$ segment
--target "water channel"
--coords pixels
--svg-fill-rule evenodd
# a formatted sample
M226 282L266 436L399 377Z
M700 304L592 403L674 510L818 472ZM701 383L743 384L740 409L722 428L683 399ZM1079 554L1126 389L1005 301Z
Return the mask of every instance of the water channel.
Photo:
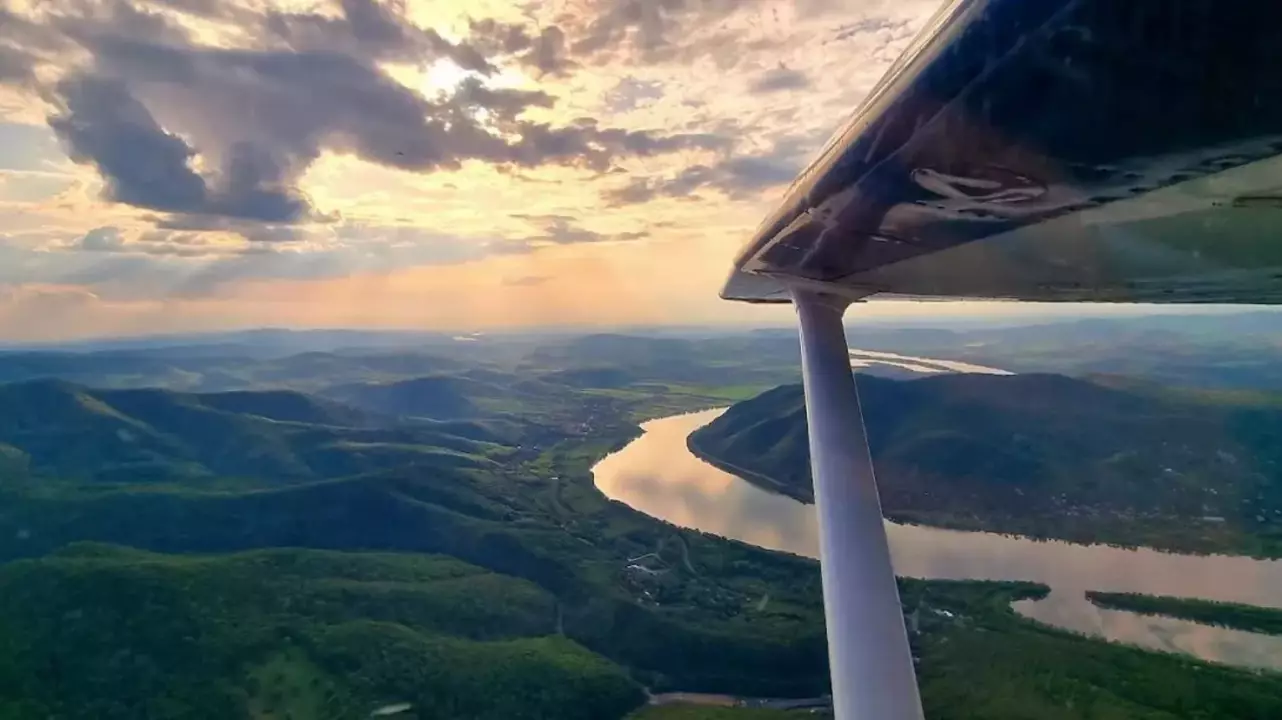
M1047 599L1015 603L1016 610L1029 618L1068 629L1160 650L1188 653L1212 661L1282 670L1282 638L1218 628L1186 621L1101 609L1088 602L1083 594L1086 589L1190 597L1282 608L1282 562L1257 560L1244 557L1179 555L1147 549L1124 549L887 523L894 564L898 575L938 579L1030 580L1047 584L1053 589ZM696 458L686 447L686 436L724 412L720 409L656 419L643 425L643 435L593 468L596 485L608 496L665 521L764 547L816 558L817 537L813 507L759 488Z

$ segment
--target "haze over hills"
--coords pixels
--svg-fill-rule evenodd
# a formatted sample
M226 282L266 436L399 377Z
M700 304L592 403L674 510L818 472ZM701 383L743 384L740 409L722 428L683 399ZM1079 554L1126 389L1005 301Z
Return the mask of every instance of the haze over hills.
M1055 375L946 375L905 382L859 375L859 389L884 510L891 517L948 526L1120 542L1140 538L1192 548L1215 549L1217 544L1271 554L1282 552L1282 487L1277 480L1282 463L1282 405L1275 396L1159 391L1132 386L1110 387ZM692 449L768 486L807 501L812 499L803 394L799 385L781 387L735 405L689 438Z
M54 379L0 385L0 447L6 448L11 464L23 464L30 472L70 478L139 482L156 482L223 477L255 479L270 485L349 474L416 461L475 467L489 462L484 455L492 449L484 428L392 427L368 414L334 402L287 391L190 394L157 389L96 390Z
M95 387L160 387L191 392L289 388L316 394L340 385L385 384L425 377L489 371L519 375L522 381L565 371L567 376L547 378L554 385L606 389L646 383L673 383L689 385L749 384L761 389L798 379L799 350L794 329L696 331L680 328L581 335L558 332L502 333L465 337L428 333L363 331L261 331L88 342L74 345L76 352L62 352L61 346L0 350L0 383L54 377ZM1273 310L1205 315L1154 315L1142 317L1073 319L1036 323L951 323L945 327L852 324L848 332L852 347L972 362L1021 372L1049 372L1084 377L1106 374L1148 379L1168 385L1229 389L1282 389L1282 314Z
M73 372L79 381L26 377L0 386L0 717L28 720L151 717L358 720L381 708L409 705L405 718L620 718L644 701L647 689L813 698L828 689L819 575L813 562L677 528L608 500L592 484L593 462L637 435L637 420L733 403L797 377L795 337L774 331L702 338L597 336L520 344L472 342L473 356L349 350L266 357L221 357L167 350L56 355L0 354L0 374ZM1125 717L1165 718L1191 707L1242 720L1282 713L1275 679L1063 634L1013 616L1008 603L1046 593L1040 585L904 581L901 596L915 608L947 608L965 621L925 621L912 642L922 661L923 695L932 718L1089 717L1062 710L1065 696L1081 708L1126 709ZM1077 460L1054 454L1039 458L1045 481L1022 485L1020 473L1046 433L1101 413L1124 418L1137 402L1156 423L1155 401L1132 379L1103 388L1071 379L1029 376L1005 400L960 378L878 384L889 408L869 421L899 432L877 440L919 466L904 492L928 489L954 464L957 507L979 509L969 516L921 515L937 524L991 518L980 510L1023 510L1007 493L988 503L990 486L1051 492L1026 504L1058 510L1054 493L1075 485L1056 465ZM805 446L795 388L762 394L778 417L735 429L787 463ZM1199 498L1193 484L1239 488L1250 442L1269 445L1268 423L1247 414L1237 473L1191 459L1172 468L1198 476L1185 493L1159 496L1161 508ZM1049 420L1012 454L985 433L942 436L936 426L981 410L996 434ZM1178 409L1195 400L1237 409L1237 398L1168 389L1163 411L1201 433L1210 414L1187 421ZM1140 512L1148 486L1140 481L1131 494L1081 489L1110 512ZM1153 453L1161 446L1133 416L1097 426L1097 435L1129 433ZM1116 473L1147 472L1149 457L1116 459ZM1213 696L1170 692L1171 684L1215 689ZM236 387L213 393L178 390L212 385ZM1103 454L1108 439L1085 434ZM176 387L133 387L150 379ZM1032 656L1047 663L1030 674Z
M439 419L474 418L482 413L473 401L473 396L493 396L502 391L498 388L463 377L449 376L431 376L386 383L357 383L335 386L324 391L327 396L341 400L354 406L377 412L398 416L415 416Z

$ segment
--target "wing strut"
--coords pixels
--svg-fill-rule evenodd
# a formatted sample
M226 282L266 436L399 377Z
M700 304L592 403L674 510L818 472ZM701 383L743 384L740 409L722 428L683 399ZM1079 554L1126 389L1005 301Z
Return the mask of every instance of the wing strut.
M842 320L849 301L829 295L793 288L793 300L799 316L804 386L815 500L820 536L820 556L834 709L836 720L921 720L923 716L866 435Z

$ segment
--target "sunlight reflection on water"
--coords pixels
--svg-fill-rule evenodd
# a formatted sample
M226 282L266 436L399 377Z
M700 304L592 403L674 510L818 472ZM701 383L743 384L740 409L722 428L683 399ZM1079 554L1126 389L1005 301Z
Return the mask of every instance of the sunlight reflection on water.
M941 579L1027 580L1047 583L1053 590L1046 600L1016 602L1015 609L1028 617L1057 626L1157 649L1182 652L1221 662L1282 669L1282 638L1217 628L1190 622L1097 608L1084 598L1083 591L1092 590L1182 596L1282 608L1282 562L1239 557L1178 555L1148 550L1093 546L887 523L895 568L900 575ZM653 420L643 425L644 435L593 468L596 485L609 497L670 522L765 547L812 557L818 556L814 509L782 495L765 491L698 459L686 449L686 436L722 413L720 409Z

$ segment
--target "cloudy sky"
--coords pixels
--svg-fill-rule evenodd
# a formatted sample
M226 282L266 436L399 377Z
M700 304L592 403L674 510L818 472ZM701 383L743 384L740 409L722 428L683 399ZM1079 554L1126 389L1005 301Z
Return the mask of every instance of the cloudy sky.
M0 0L0 338L23 339L253 326L381 326L473 329L546 323L753 322L780 318L776 312L724 303L715 297L733 255L797 173L864 95L934 10L936 0L336 0Z

